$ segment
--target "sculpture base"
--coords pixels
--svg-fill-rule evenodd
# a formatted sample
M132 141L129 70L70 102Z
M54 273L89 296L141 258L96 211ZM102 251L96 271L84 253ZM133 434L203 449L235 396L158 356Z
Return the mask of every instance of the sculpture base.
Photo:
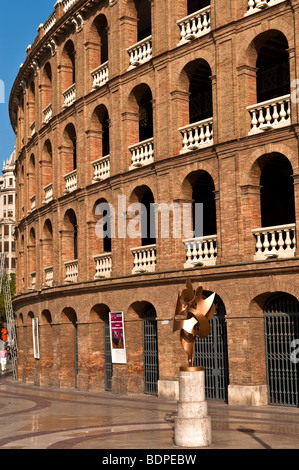
M174 445L182 447L206 447L212 444L211 419L207 414L207 403L205 399L205 391L204 372L203 368L184 367L180 369L179 380L179 397L177 415L174 422Z
M180 371L191 372L203 371L205 369L202 367L186 366L182 366L181 368L180 366Z

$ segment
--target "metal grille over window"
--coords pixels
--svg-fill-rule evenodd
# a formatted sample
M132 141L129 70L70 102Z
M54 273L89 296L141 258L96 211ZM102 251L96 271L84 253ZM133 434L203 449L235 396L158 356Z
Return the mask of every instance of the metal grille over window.
M269 404L274 405L299 407L299 363L291 360L291 342L299 338L299 302L291 296L287 295L281 295L271 299L264 308L266 355L267 372L268 400Z
M226 315L224 304L217 294L215 298L216 312L210 321L211 329L211 333L207 338L203 339L197 338L195 345L194 364L196 367L200 366L204 367L205 373L205 386L206 398L212 400L217 400L227 402L228 396L228 385L229 379L228 368L227 335L225 316ZM205 292L202 294L206 297L212 293Z
M158 347L157 322L156 317L156 312L153 306L150 305L145 311L143 315L143 350L144 372L144 393L153 395L157 395L158 391L159 370Z

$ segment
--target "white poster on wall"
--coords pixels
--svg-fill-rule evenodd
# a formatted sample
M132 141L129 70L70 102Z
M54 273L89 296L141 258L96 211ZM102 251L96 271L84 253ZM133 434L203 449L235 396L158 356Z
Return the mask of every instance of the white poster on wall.
M111 352L112 358L112 363L126 364L126 357L125 338L124 325L123 312L111 313L110 311L109 315L110 335Z
M38 320L39 319L36 318L32 319L32 326L33 338L33 342L34 358L36 359L40 359L39 342L39 337Z

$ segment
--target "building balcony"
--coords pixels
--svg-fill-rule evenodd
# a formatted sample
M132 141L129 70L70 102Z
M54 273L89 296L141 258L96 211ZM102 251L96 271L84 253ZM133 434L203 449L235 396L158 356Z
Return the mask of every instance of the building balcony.
M45 274L45 285L48 287L53 287L53 266L49 267L44 268Z
M45 198L43 202L45 204L47 204L53 200L53 183L51 183L45 187L44 188Z
M267 8L275 5L284 1L286 0L248 0L248 9L246 15L247 15L258 12Z
M211 235L202 237L185 240L183 242L186 252L186 261L184 264L184 268L190 268L198 266L212 266L216 265L217 255L217 235Z
M249 135L279 127L287 126L291 124L291 118L290 95L284 95L284 96L259 103L255 105L247 107L248 112L250 113L251 119L251 128L248 134Z
M104 253L102 254L93 256L94 261L95 259L96 266L96 270L94 278L96 279L107 278L111 277L112 265L112 257L111 253Z
M66 108L70 106L75 102L76 98L76 84L72 84L68 89L63 92L64 101L63 108Z
M131 274L137 274L141 273L154 272L156 267L156 244L152 245L148 245L131 249L131 251L134 257L134 267Z
M43 110L44 118L43 122L46 124L52 119L53 114L52 103L51 103Z
M57 13L53 12L46 22L43 25L43 29L45 34L47 34L50 29L55 25L56 21L56 14Z
M93 183L103 180L110 177L110 155L106 155L106 156L100 158L92 163L94 170Z
M213 117L194 123L190 124L179 129L179 130L183 137L182 146L180 153L184 153L188 151L196 150L213 144Z
M72 8L72 6L79 0L63 0L63 6L64 12L66 12Z
M91 73L93 80L93 84L92 89L94 90L104 85L109 79L109 74L108 61L107 61L94 70Z
M212 7L208 6L196 12L191 14L180 20L177 23L180 29L180 41L178 45L184 44L190 41L210 32L211 28L211 8Z
M287 224L287 225L267 227L251 230L256 240L256 251L254 256L254 260L261 260L277 258L291 258L295 256L296 252L296 224Z
M140 41L129 48L127 50L128 53L130 58L130 68L133 68L138 66L148 61L152 58L152 36L148 36L148 37Z
M78 279L78 260L72 260L74 261L70 261L63 263L65 264L66 276L64 282L67 283L76 283Z
M140 167L148 165L154 162L154 140L155 139L151 138L129 147L129 149L132 155L131 162L130 170Z
M31 212L35 210L36 208L36 195L34 195L30 198L31 206Z
M29 287L30 290L34 290L36 286L36 272L33 272L30 274L31 278L31 285Z
M65 183L65 187L64 194L67 194L77 189L77 170L73 170L73 171L64 176Z

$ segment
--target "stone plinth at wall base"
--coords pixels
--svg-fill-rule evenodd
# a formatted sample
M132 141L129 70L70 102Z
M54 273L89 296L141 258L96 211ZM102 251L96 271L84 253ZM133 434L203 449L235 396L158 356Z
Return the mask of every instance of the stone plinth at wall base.
M228 401L229 405L236 405L259 406L268 405L267 390L267 385L256 385L252 386L242 385L228 385Z
M166 380L159 380L158 383L158 397L162 399L166 399L178 401L179 399L179 383L178 381Z
M174 445L182 447L206 447L212 444L211 419L207 414L207 403L205 400L205 375L203 370L180 370L179 379L179 397L177 413L174 423ZM198 368L189 368L196 369Z

